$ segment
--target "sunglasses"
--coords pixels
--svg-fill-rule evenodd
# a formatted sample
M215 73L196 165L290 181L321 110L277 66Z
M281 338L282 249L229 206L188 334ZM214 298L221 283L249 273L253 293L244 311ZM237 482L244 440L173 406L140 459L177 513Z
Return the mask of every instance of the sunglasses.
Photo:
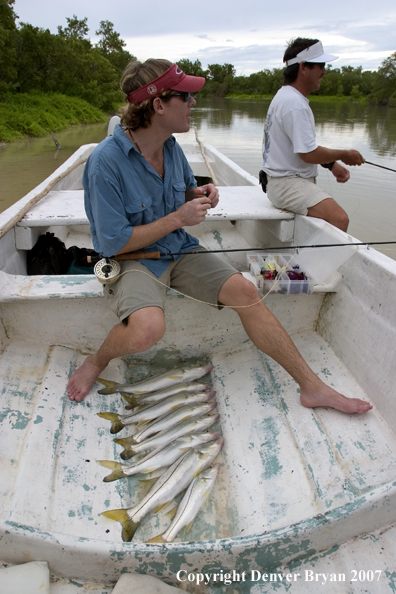
M194 98L194 94L189 92L175 92L168 96L169 98L178 96L182 97L182 98L184 102L188 102L190 98Z

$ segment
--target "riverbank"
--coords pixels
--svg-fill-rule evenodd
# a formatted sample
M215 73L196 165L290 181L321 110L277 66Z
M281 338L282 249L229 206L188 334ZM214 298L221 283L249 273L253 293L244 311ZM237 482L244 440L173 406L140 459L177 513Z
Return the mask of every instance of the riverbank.
M106 121L108 117L105 113L82 99L57 93L30 93L26 94L17 94L9 95L6 100L0 101L0 144L8 143L24 137L43 137L51 133L63 130L72 125L100 123Z
M352 103L350 102L358 103L363 105L368 104L367 97L350 96L335 96L309 95L309 101L313 103ZM272 100L273 95L249 94L243 94L231 93L226 96L226 99L236 99L251 100L255 101L260 100Z

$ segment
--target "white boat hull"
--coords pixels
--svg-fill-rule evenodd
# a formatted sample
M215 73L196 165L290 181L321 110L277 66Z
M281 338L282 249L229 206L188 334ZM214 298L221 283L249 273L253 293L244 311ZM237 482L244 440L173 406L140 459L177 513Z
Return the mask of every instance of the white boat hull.
M24 274L25 249L15 249L15 241L31 242L42 230L54 230L69 246L79 237L83 243L90 243L84 214L70 203L69 221L62 220L62 210L48 218L48 209L53 195L2 237L0 359L1 376L4 378L1 418L3 461L0 469L0 558L10 564L29 560L48 560L53 575L112 584L124 570L162 576L177 585L178 571L210 573L221 568L224 572L265 571L299 563L320 567L322 555L346 546L349 541L375 534L370 542L383 543L379 531L386 529L395 554L392 526L396 521L396 440L393 374L395 360L396 320L393 309L396 295L396 262L362 246L338 270L336 281L317 287L312 295L267 295L265 302L289 332L315 373L350 397L361 397L373 402L374 409L365 415L346 415L330 409L305 409L299 404L297 386L275 362L258 352L247 339L235 313L222 311L170 292L166 306L167 335L150 352L121 361L115 360L103 376L118 381L175 367L180 362L212 362L212 380L217 393L221 430L225 438L224 452L220 455L221 471L209 504L187 535L180 535L175 543L148 546L145 542L167 526L170 519L159 514L146 518L132 543L122 543L119 524L100 516L103 510L130 506L141 496L141 485L133 479L103 484L104 472L95 459L116 459L120 450L112 441L108 423L95 414L105 410L123 410L120 395L98 396L96 385L81 405L67 400L66 381L85 355L96 350L117 320L106 307L101 286L93 276L29 277ZM331 227L319 221L276 213L267 205L247 218L243 208L223 206L196 230L207 248L305 244L316 232L332 235ZM232 168L234 180L247 185L246 197L257 191L257 181ZM246 261L246 253L231 255L232 261L241 269ZM80 169L69 192L79 192ZM380 559L389 570L391 562L386 554ZM244 197L242 184L236 198ZM53 191L66 191L66 183ZM3 214L3 222L16 212Z

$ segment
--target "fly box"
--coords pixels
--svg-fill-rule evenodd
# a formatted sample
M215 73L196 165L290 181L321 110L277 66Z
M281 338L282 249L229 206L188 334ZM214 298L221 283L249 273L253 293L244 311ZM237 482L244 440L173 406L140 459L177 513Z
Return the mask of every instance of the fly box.
M299 262L297 254L287 253L264 253L250 254L247 255L247 261L249 270L256 280L257 287L265 293L294 294L309 294L313 292L314 280L304 271Z

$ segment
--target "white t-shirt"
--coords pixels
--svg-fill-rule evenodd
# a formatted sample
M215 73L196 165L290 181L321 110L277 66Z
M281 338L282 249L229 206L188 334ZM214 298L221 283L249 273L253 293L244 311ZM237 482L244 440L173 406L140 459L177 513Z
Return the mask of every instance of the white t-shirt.
M269 107L264 130L263 149L263 170L270 176L276 177L298 175L304 178L317 177L318 165L304 163L297 153L308 153L319 147L316 141L314 117L307 98L291 85L284 85L276 94Z

